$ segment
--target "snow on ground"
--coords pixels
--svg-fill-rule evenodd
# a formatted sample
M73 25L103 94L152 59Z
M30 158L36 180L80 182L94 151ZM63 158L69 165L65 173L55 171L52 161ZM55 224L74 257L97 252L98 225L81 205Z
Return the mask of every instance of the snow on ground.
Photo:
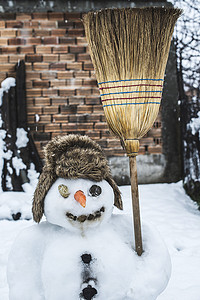
M185 193L181 182L178 183L166 184L143 185L139 186L141 209L141 216L143 221L152 223L160 232L169 250L172 262L172 275L167 288L156 300L200 300L200 288L199 282L200 274L200 213L195 205ZM8 300L8 289L6 277L6 266L9 252L13 242L19 232L24 228L32 225L33 221L20 220L18 221L0 220L0 300ZM124 213L131 213L130 194L130 186L120 186L122 192L124 204ZM13 197L19 199L16 193L9 192L0 194L0 200L6 195L7 201L13 201ZM31 196L27 193L27 199L29 199L31 206ZM122 213L115 209L113 213ZM28 203L23 201L20 203Z

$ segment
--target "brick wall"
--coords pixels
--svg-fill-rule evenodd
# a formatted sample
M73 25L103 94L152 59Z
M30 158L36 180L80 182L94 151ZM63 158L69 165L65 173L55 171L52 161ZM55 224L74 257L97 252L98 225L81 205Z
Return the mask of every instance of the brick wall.
M15 65L19 59L24 59L26 63L26 76L28 123L33 135L38 150L41 155L43 146L53 137L70 133L75 133L86 134L97 141L104 149L107 156L124 156L125 152L122 149L120 143L114 136L109 133L102 108L98 89L93 67L88 50L80 13L71 13L51 12L47 13L37 12L35 13L8 13L0 14L0 82L9 76L15 76ZM153 153L162 153L161 122L161 113L160 113L153 127L145 137L141 140L140 154Z

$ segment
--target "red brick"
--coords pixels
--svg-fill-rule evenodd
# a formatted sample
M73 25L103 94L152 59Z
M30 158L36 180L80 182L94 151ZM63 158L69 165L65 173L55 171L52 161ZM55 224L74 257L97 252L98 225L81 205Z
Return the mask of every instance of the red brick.
M63 70L64 72L65 68L65 63L50 63L49 66L50 70L57 70L62 71Z
M34 46L22 46L24 47L19 47L19 53L23 53L27 54L31 53L30 54L34 53Z
M21 20L22 21L27 20L31 20L32 18L31 14L23 13L17 13L16 16L16 20Z
M97 122L97 124L96 122L94 126L96 131L96 129L99 130L104 130L102 129L108 130L108 126L107 123L99 122Z
M58 90L57 89L53 89L49 88L50 89L43 89L42 93L43 97L47 97L45 96L49 97L56 96L58 95Z
M74 45L75 43L75 38L69 37L60 37L59 40L60 45L61 44Z
M73 79L68 79L66 84L70 86L75 86L73 87L82 86L82 79L81 79L71 78Z
M1 37L16 37L17 33L17 29L3 29L0 31L1 33Z
M61 131L60 124L54 124L56 123L52 124L49 124L45 125L45 127L44 131L47 132L60 132Z
M26 61L29 62L42 62L42 55L34 54L29 54L27 55L26 56Z
M40 27L43 28L56 28L57 24L57 22L55 21L40 21Z
M76 90L76 94L78 95L82 95L86 96L87 95L91 95L91 88L80 88Z
M50 54L52 51L52 47L48 46L36 46L36 51L37 53L46 54Z
M31 22L29 21L24 21L24 28L30 28L34 29L39 28L39 22L37 21L32 20Z
M100 139L100 131L96 131L96 129L94 133L94 131L87 131L87 135L91 138L96 140L99 139Z
M59 91L59 96L63 97L64 96L70 96L75 94L75 92L74 88L67 87L65 88L60 88Z
M57 36L61 36L61 37L65 35L66 31L66 29L52 29L51 31L51 35L54 36L54 35Z
M24 38L10 38L12 39L8 39L8 44L11 45L25 45L25 43L26 43Z
M57 56L59 55L54 54L50 54L48 55L44 55L43 57L43 61L46 62L57 62L59 57Z
M1 74L3 73L0 73L0 82L6 79L7 75L5 73Z
M68 53L66 54L60 54L59 56L59 60L62 61L75 61L75 54Z
M66 69L71 70L82 70L82 62L68 62L66 65Z
M34 98L27 98L26 100L27 106L34 106ZM40 106L41 106L41 105L40 104Z
M120 148L121 150L121 144L119 140L120 139L110 139L112 140L107 140L107 147L110 148Z
M6 38L0 38L0 46L7 46L8 44L8 39Z
M26 38L26 44L29 44L40 45L42 41L43 40L39 37L34 38L36 37L30 37L32 38Z
M3 14L1 11L0 16L0 20L13 20L14 19L15 21L16 15L15 13L7 13L3 12Z
M84 105L84 97L74 96L73 97L69 97L69 105Z
M42 112L42 107L30 106L27 107L27 112L29 115L32 114L41 114Z
M49 12L48 15L49 20L56 20L56 21L60 20L64 20L64 13L60 12Z
M68 117L66 115L58 114L54 114L53 117L53 122L58 123L64 123L65 121L65 124L68 120Z
M43 108L43 110L44 114L57 114L58 112L58 106L47 106Z
M84 53L85 51L85 47L83 46L70 46L69 48L69 52L72 53Z
M84 29L80 28L69 28L67 32L67 36L73 36L80 37L85 35L85 33Z
M93 79L84 79L83 82L83 86L90 86L97 87L97 80Z
M63 72L58 72L57 74L57 78L60 79L66 79L73 78L73 73L75 72L71 71L67 71Z
M101 103L100 97L86 97L85 102L86 105L100 105Z
M68 53L68 46L57 46L53 47L53 53L60 53L58 54L64 53Z
M149 132L148 133L148 137L161 137L162 135L161 128L153 128L155 127L151 128Z
M66 105L67 103L66 97L60 98L62 97L58 97L56 98L52 98L52 105Z
M10 21L6 21L6 27L9 28L22 28L23 26L23 22L15 20L8 20Z
M42 106L43 107L47 105L50 105L50 98L45 98L47 97L43 98L41 97L39 98L35 98L35 106Z
M6 63L8 64L5 63L5 64L2 63L0 67L0 71L3 72L14 72L15 70L15 64Z
M77 57L77 61L84 61L86 63L91 63L91 58L89 54L90 53L81 53L83 54L78 54Z
M33 19L42 20L43 20L46 19L44 20L48 19L48 14L45 12L34 12L33 15Z
M5 21L0 21L0 28L5 28Z
M56 37L44 37L43 40L43 44L46 45L53 45L58 44L58 38Z
M96 122L94 123L99 122L101 121L101 115L99 114L100 115L94 114L89 114L87 115L86 116L86 121L91 122Z
M33 83L33 87L38 88L48 88L49 86L49 81L39 80L41 81L35 81L34 79Z
M93 108L93 113L101 113L102 112L103 114L103 109L102 105L94 105Z
M32 71L32 63L30 63L26 62L26 73L28 71Z
M73 28L74 24L73 21L70 22L67 20L63 21L58 21L58 28L62 28L65 29L69 28Z
M41 96L42 90L40 89L30 89L32 90L27 90L26 93L27 97L37 97Z
M74 72L74 76L77 78L88 78L90 73L88 72L90 71L84 71L80 70L82 71L76 71Z
M98 87L92 87L92 95L100 96L100 92Z
M35 116L33 115L27 115L27 120L28 124L35 123Z
M32 81L26 81L26 89L31 89L33 86Z
M43 80L47 79L52 80L50 79L55 79L57 74L56 72L52 72L48 71L50 72L42 72L41 75L41 79L45 79Z
M66 124L61 124L62 128L62 131L68 131L72 132L73 130L73 132L78 130L78 128L77 123L68 123Z
M93 107L88 105L79 105L77 108L77 113L81 113L79 114L84 113L92 113L92 111Z
M26 37L32 37L32 29L21 29L17 30L17 36L21 36L25 38Z
M75 12L66 12L65 15L65 19L67 20L80 19L81 17L81 13Z
M76 38L77 42L77 45L82 45L87 46L88 44L87 39L86 41L86 37L78 37Z
M41 123L46 124L44 123L49 124L51 122L52 118L52 116L50 115L41 115L39 116L40 118L38 122Z
M72 114L76 114L77 112L77 105L62 105L61 108L61 114L66 114L64 115L68 114L66 115Z
M34 29L34 33L33 31L34 35L35 36L47 37L46 36L48 37L50 35L51 31L46 29Z
M8 61L9 56L7 55L0 55L0 63L7 63Z
M83 22L79 19L75 20L74 19L74 24L75 28L84 28Z
M148 152L151 154L158 154L162 153L162 146L158 145L154 146L149 146L148 148Z
M26 72L26 79L32 80L33 79L39 79L40 78L40 74L41 73L37 72L33 71L35 72Z
M94 67L92 63L93 62L89 63L84 62L83 70L84 69L85 70L89 70L93 71L94 69Z
M58 87L56 88L61 87L65 87L66 85L66 80L61 80L55 79L57 80L51 80L50 85L50 87Z
M37 71L38 70L48 70L49 68L49 64L47 63L33 63L33 70Z

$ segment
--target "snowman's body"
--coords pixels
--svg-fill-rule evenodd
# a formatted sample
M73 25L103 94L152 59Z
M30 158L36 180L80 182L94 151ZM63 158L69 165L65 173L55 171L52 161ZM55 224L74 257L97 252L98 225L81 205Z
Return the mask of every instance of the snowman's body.
M132 247L133 243L131 224L124 215L112 215L113 192L106 180L96 184L101 187L101 195L91 196L88 192L95 183L88 180L79 179L74 181L59 178L54 184L48 193L45 200L45 213L48 221L28 228L19 236L14 246L9 259L8 276L10 291L10 300L69 300L88 299L111 300L154 300L165 287L170 277L170 261L167 250L157 234L148 227L143 227L145 253L139 258ZM73 197L78 188L86 195L86 206L82 207ZM58 186L64 184L68 186L70 195L65 199L59 195Z

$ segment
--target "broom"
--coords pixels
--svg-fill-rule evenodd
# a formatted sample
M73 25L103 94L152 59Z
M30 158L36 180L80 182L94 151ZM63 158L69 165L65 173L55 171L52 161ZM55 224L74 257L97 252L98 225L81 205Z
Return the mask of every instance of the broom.
M129 157L130 163L130 169L132 200L135 240L135 249L138 255L141 255L143 251L140 218L136 161L136 159L139 149L139 139L143 137L149 130L152 126L157 116L161 99L164 79L164 74L168 57L172 34L175 23L181 13L181 9L155 7L142 8L105 9L95 12L90 12L84 15L83 21L93 63L95 70L106 120L111 131L119 137Z

